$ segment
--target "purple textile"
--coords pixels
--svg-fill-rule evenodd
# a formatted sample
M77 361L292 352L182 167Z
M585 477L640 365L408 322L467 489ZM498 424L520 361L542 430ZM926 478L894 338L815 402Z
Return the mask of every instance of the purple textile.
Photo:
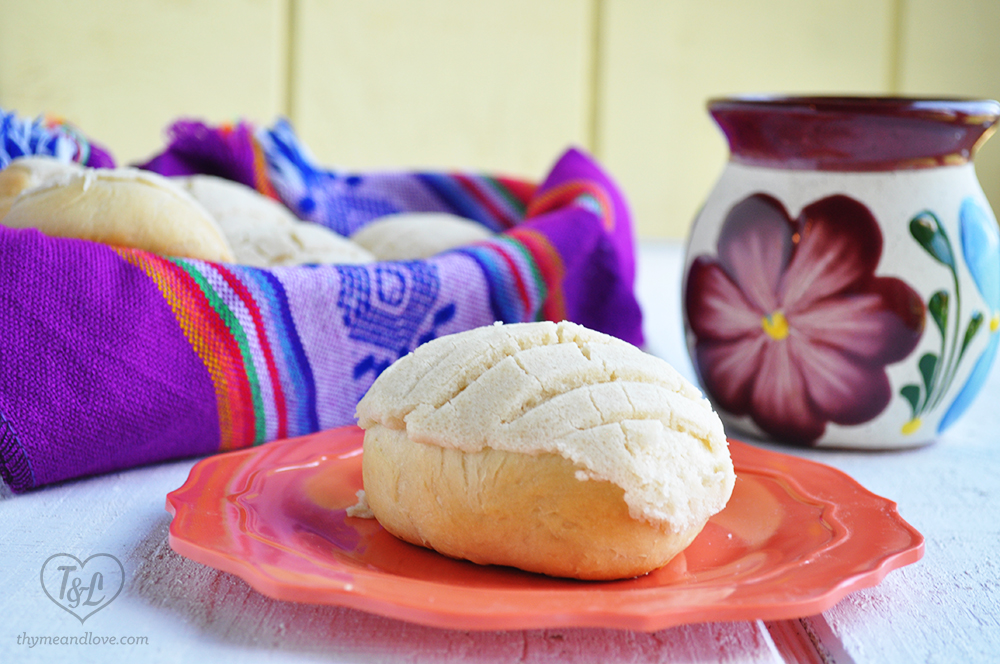
M190 120L179 120L168 129L169 148L138 167L168 176L203 174L221 177L255 187L257 183L254 168L254 146L251 126L241 123L232 128L214 129L201 122Z
M384 215L402 211L449 212L475 220L495 230L512 226L535 228L534 221L512 215L497 215L478 205L470 194L455 185L457 174L396 172L344 173L318 166L285 120L279 120L274 127L256 129L245 123L215 130L196 120L177 121L169 130L171 141L163 152L141 167L166 175L202 173L233 179L265 192L274 192L300 218L312 220L345 235ZM629 209L617 186L589 156L577 149L569 149L559 158L537 191L541 194L567 187L567 195L552 202L559 215L544 215L545 233L566 268L561 284L566 318L642 346L642 314L634 295L635 268L633 231ZM264 182L254 167L255 154L266 158L268 179ZM591 191L599 191L605 200L594 200L592 209L584 200Z
M634 294L635 271L633 231L628 206L615 185L593 160L579 150L571 149L561 157L539 189L542 193L576 181L597 184L610 198L611 210L605 215L597 216L581 206L570 206L557 214L544 217L545 232L562 257L566 268L562 285L566 302L566 318L590 328L615 336L638 346L643 344L642 313ZM610 234L604 227L609 217L613 217L614 226ZM534 228L536 222L530 218L521 227Z
M158 459L214 452L217 446L210 433L218 430L215 402L207 372L183 334L161 292L140 270L124 262L110 247L91 242L50 238L34 230L15 230L0 226L0 329L4 330L0 351L0 467L5 481L17 489L30 473L30 487L66 478L115 471ZM192 448L191 441L204 441L200 447Z
M615 185L594 160L579 150L567 150L541 185L475 173L340 173L316 165L285 122L273 130L254 130L246 124L218 129L187 120L172 126L170 146L144 166L165 174L211 174L242 182L279 198L295 212L334 229L356 229L384 214L400 211L450 211L502 231L487 240L419 261L263 269L162 256L78 240L50 238L34 230L0 229L0 475L16 493L59 481L168 460L234 449L353 422L354 407L376 376L397 358L432 338L499 321L570 320L641 345L641 312L633 294L635 268L630 214Z

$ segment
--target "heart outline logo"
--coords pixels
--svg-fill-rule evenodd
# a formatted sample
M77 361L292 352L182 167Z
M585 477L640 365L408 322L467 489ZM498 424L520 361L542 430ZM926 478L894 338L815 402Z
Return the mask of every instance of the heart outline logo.
M123 564L114 556L106 553L95 554L82 561L72 554L61 553L50 556L43 564L40 573L40 581L44 593L52 602L78 619L83 624L85 620L113 602L123 589L125 576ZM83 607L96 607L85 614ZM88 571L86 566L93 561L94 563ZM107 597L113 588L115 594Z

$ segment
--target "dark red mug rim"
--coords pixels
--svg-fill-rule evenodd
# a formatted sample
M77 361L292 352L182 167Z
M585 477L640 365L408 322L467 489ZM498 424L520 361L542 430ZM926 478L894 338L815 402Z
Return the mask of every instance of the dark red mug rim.
M956 165L968 163L995 128L1000 117L1000 104L995 100L935 97L867 96L787 96L752 95L712 99L707 108L728 139L732 161L749 165L804 170L876 171Z

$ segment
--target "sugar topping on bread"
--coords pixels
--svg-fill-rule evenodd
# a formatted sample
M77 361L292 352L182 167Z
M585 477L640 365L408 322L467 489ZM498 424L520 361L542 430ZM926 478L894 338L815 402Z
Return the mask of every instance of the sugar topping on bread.
M411 441L471 452L493 449L529 455L557 454L574 463L579 480L606 480L622 488L631 517L666 526L674 532L686 530L724 507L732 491L735 477L722 424L702 394L667 363L619 340L572 323L543 322L488 326L431 341L394 364L382 374L356 409L362 429L377 425L405 432Z

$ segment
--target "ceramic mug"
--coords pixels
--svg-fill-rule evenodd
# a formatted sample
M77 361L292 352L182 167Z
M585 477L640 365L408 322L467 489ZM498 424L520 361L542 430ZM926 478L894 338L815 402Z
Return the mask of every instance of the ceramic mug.
M974 153L995 129L1000 110L996 101L826 97L780 98L755 97L712 100L708 109L728 140L731 158L695 221L687 245L684 274L684 320L688 349L703 387L730 430L794 444L879 449L928 444L957 420L981 388L1000 344L1000 232L973 168Z

